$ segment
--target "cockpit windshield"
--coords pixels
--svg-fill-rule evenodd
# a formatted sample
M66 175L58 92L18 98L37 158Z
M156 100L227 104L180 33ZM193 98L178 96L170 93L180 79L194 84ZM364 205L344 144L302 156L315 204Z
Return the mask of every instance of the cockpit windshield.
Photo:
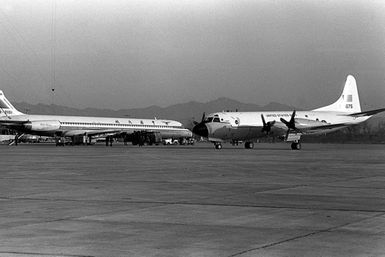
M207 117L205 120L206 123L215 122L221 122L219 117L215 116L213 117Z

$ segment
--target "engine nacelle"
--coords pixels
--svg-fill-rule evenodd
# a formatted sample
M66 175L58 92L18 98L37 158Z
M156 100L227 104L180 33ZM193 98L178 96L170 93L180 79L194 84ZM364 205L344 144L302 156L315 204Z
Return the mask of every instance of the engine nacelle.
M320 126L330 124L325 121L314 120L301 118L295 118L296 126Z
M37 121L32 121L25 124L24 125L27 130L36 131L54 131L60 129L61 123L57 120L41 120Z

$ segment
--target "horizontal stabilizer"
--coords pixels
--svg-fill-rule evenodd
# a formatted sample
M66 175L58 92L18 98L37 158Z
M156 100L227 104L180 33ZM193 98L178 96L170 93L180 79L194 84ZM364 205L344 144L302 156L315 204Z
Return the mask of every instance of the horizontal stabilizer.
M7 120L3 119L5 120L0 120L0 126L8 127L10 128L15 127L19 127L24 125L30 121L25 121L17 120L5 119Z
M8 119L10 120L0 120L0 124L12 124L21 125L29 122L28 120L24 121L25 120L14 120Z
M385 111L385 108L381 108L381 109L372 110L363 112L361 112L350 114L347 116L358 117L371 116Z

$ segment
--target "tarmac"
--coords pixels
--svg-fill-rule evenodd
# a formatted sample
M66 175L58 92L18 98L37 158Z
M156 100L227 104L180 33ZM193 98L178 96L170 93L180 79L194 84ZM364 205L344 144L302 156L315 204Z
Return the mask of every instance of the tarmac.
M162 257L183 256L193 257L303 256L385 256L385 145L343 144L302 144L302 151L289 150L290 145L282 143L272 144L256 144L252 150L225 144L221 150L215 150L212 145L200 143L193 146L150 146L138 147L115 144L112 148L103 145L55 147L51 144L21 144L17 146L0 145L0 256L72 256L129 256Z

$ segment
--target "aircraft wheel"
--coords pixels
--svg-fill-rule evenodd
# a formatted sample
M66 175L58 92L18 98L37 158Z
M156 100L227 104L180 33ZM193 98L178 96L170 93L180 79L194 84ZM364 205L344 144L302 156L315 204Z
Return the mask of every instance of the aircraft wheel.
M215 144L215 149L222 149L222 145L219 143L220 144Z
M253 149L254 147L254 143L252 142L246 142L245 144L245 148L248 149Z
M301 143L299 142L292 142L291 147L292 150L300 150L301 148Z

